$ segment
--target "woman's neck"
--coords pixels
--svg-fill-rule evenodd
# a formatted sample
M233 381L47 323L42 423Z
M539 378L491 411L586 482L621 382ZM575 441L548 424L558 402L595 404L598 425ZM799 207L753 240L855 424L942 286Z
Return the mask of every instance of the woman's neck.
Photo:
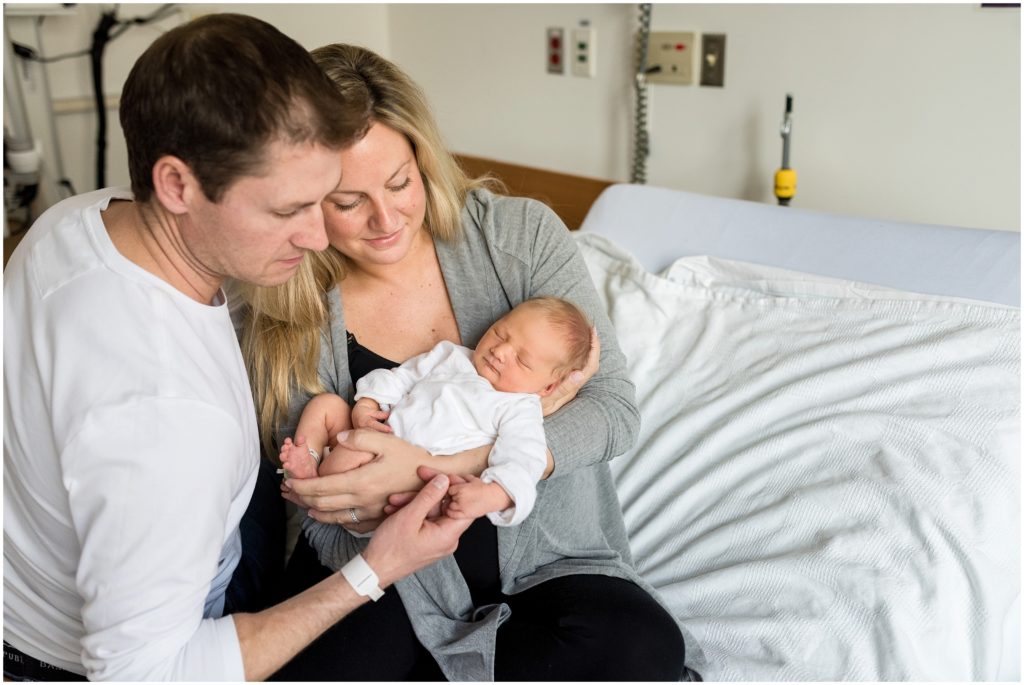
M401 361L428 350L442 339L460 343L461 337L432 238L424 231L422 240L398 263L387 265L377 265L372 269L353 269L341 282L342 303L346 327L368 348L385 358Z
M122 256L201 304L212 304L224 279L205 268L195 256L181 234L179 218L158 204L152 205L136 202L112 202L101 215L112 243Z

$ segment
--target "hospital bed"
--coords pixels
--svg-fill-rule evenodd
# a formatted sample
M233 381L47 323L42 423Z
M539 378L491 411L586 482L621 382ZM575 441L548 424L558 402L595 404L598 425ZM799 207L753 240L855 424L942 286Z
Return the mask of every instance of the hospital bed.
M688 637L687 663L709 680L1020 680L1019 437L1020 381L1020 234L853 218L623 183L603 190L574 234L614 323L635 384L643 422L637 446L611 463L636 563L671 609Z
M673 612L687 638L687 664L709 681L1020 680L1020 234L857 218L651 187L605 182L472 158L460 160L471 173L494 172L508 184L510 193L543 199L561 215L573 232L618 334L637 393L642 423L637 446L611 463L636 565Z

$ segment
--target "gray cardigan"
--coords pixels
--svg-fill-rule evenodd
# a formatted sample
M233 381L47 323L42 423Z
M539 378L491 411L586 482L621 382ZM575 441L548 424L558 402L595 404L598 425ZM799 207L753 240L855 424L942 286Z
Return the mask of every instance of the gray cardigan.
M464 234L453 243L436 241L436 249L464 346L473 347L490 325L521 301L540 294L567 298L585 310L597 326L601 343L600 369L573 401L545 421L546 439L556 462L552 476L539 484L535 510L520 526L498 528L499 567L503 593L512 595L552 578L570 574L600 574L630 579L654 594L633 568L621 512L607 462L633 446L640 426L634 386L626 377L626 364L613 329L580 254L565 226L547 206L533 200L497 196L486 191L473 191L462 212ZM507 604L475 607L454 558L449 556L396 584L419 639L431 651L449 680L493 680L496 629L511 613ZM353 389L347 362L347 345L339 291L336 287L328 295L332 322L321 343L320 375L327 389L351 401ZM336 570L366 545L340 527L305 519L305 531L324 564ZM284 435L290 435L308 396L295 397Z

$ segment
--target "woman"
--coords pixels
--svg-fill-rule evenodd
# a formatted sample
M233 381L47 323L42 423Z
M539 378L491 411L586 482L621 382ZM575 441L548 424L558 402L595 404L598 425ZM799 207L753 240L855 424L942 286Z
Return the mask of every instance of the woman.
M277 675L282 678L517 680L678 680L682 674L684 646L677 624L645 588L631 565L621 514L606 462L634 444L639 421L632 384L625 378L625 361L582 260L564 225L540 202L498 196L466 178L445 148L420 90L395 66L363 48L334 44L312 52L344 96L372 102L368 134L342 153L343 180L322 206L331 248L311 259L287 287L248 293L252 308L242 337L265 436L289 437L305 402L316 392L331 391L351 400L355 379L374 368L395 365L446 340L473 347L492 322L527 298L549 294L576 302L595 321L601 342L600 369L577 394L571 385L545 408L550 477L539 486L535 512L520 526L500 529L479 518L462 538L458 551L344 620ZM290 496L312 509L307 534L321 561L334 568L359 549L336 523L357 531L371 529L382 516L388 494L419 488L418 466L479 475L486 464L486 450L433 458L392 437L378 459L350 473L292 482ZM302 539L291 562L292 576L305 562L307 574L294 591L326 574Z

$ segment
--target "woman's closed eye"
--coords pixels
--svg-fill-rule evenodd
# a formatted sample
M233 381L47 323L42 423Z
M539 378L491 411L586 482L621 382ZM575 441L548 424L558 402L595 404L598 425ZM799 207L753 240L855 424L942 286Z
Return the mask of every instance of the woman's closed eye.
M335 200L331 202L338 211L345 212L353 210L363 203L364 198L362 196L349 202L343 202ZM412 177L410 176L400 184L396 186L388 186L387 190L393 193L398 193L408 188L412 182Z
M361 202L361 198L347 203L336 201L332 201L331 204L338 210L343 212L352 210L358 206Z
M412 177L408 176L400 185L388 187L389 191L397 193L402 191L409 187L412 182Z

